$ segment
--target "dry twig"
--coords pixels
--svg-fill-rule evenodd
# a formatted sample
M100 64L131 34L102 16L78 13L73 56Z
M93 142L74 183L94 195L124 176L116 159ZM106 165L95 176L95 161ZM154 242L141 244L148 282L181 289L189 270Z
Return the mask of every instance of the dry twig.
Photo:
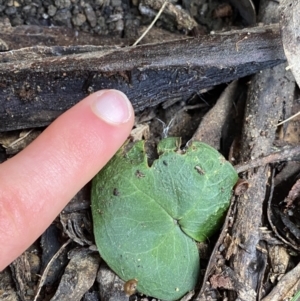
M61 247L55 254L51 259L47 265L43 273L39 282L38 288L34 299L33 301L37 301L38 298L42 287L43 287L45 281L50 268L52 263L53 263L55 259L57 259L62 252L66 247L66 246L70 244L72 240L70 239L65 243L61 246Z
M152 22L149 26L144 32L136 41L132 46L136 46L146 35L154 25L155 23L158 19L162 13L168 2L167 0L166 0L161 7L156 16Z
M275 153L271 153L270 155L252 160L244 163L240 164L234 166L237 172L239 173L244 172L252 168L256 168L257 167L266 165L270 163L273 163L283 161L289 161L300 154L300 146L296 146L291 148L281 150L281 151Z

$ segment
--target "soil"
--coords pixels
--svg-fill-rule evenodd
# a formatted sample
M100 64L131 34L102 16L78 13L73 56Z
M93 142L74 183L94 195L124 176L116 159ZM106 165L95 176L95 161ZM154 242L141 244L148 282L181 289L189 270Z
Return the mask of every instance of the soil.
M181 300L265 300L281 300L291 298L300 288L299 254L300 246L298 198L300 192L298 180L300 168L298 150L300 140L299 129L300 116L276 128L277 123L299 111L299 91L293 77L284 64L274 65L270 68L253 75L237 79L231 82L222 81L204 89L192 91L191 97L177 100L169 93L164 102L136 112L135 127L130 137L134 140L147 139L150 162L158 155L153 150L160 139L167 136L182 136L182 146L193 140L201 140L218 149L238 170L241 181L235 192L222 229L206 242L199 245L202 273L195 291L188 294ZM115 275L101 259L95 247L90 209L90 184L87 184L70 202L43 235L23 254L0 274L0 300L80 300L84 301L129 300L157 300L149 296L143 296L137 292L129 297L123 291L124 282ZM0 36L0 45L3 52L30 46L66 46L87 45L94 51L91 45L130 46L141 34L154 18L163 1L114 0L0 0L0 26L5 29ZM173 0L141 44L196 37L214 32L228 32L245 28L259 22L267 24L279 22L277 1L254 1L249 1L185 0L181 1ZM0 162L9 159L33 141L45 128L39 125L33 128L19 127L0 132ZM19 89L19 98L24 102L30 102L35 96L26 85ZM24 36L24 32L39 33L25 42L18 36ZM51 38L43 40L41 32L47 33ZM86 94L93 92L91 86L87 85ZM117 75L127 80L127 73ZM245 34L239 43L248 38ZM238 51L240 43L233 46ZM4 34L10 31L10 39Z

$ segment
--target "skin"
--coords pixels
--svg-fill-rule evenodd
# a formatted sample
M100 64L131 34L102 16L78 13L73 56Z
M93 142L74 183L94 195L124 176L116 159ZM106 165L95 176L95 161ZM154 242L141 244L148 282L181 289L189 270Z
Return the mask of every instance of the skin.
M102 118L94 111L95 103L102 93L106 92L106 97L114 96L117 92L113 90L105 90L89 96L56 119L40 136L19 154L0 165L0 269L1 271L28 248L46 229L70 200L109 160L128 137L134 122L134 113L130 104L129 107L130 116L118 123L114 123Z

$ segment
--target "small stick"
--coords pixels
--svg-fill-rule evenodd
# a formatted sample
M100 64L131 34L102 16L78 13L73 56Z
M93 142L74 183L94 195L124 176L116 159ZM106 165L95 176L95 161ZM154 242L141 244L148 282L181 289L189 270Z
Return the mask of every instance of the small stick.
M244 163L239 164L234 166L237 172L239 173L244 172L252 168L254 168L265 165L271 163L282 161L287 161L292 160L292 158L300 154L300 146L296 146L286 149L284 149L280 151L275 153L271 153L270 155L252 160Z
M60 249L56 252L47 265L43 273L39 282L38 288L34 299L33 301L37 301L38 298L42 287L43 287L45 281L51 265L55 259L57 259L62 252L66 247L72 240L70 238L67 242L62 245Z
M32 128L31 130L30 130L23 136L15 140L6 147L4 146L2 147L9 148L13 146L27 137L33 130Z
M277 126L281 125L291 120L300 115L300 112L297 112L297 113L286 119L282 121L275 126Z
M132 46L136 46L145 36L150 30L154 25L155 23L158 19L162 13L165 7L168 2L167 0L163 3L163 4L156 16L152 22L149 26L145 31Z
M299 280L300 274L300 264L298 263L299 264L290 271L283 276L278 282L276 286L267 296L262 299L262 301L266 301L281 300L287 299L288 294L291 290L295 290L296 285ZM291 300L297 300L295 297L299 298L298 297L298 292L297 292L293 299Z

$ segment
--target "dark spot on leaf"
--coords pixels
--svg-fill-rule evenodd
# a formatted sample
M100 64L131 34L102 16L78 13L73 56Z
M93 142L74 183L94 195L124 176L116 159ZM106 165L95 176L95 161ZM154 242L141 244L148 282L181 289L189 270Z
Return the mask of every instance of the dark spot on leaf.
M166 166L168 166L168 164L164 159L163 164Z
M114 196L119 196L120 194L120 193L117 188L114 188L113 193Z
M142 178L146 176L142 173L142 171L141 173L138 169L135 174L137 176L135 177Z

